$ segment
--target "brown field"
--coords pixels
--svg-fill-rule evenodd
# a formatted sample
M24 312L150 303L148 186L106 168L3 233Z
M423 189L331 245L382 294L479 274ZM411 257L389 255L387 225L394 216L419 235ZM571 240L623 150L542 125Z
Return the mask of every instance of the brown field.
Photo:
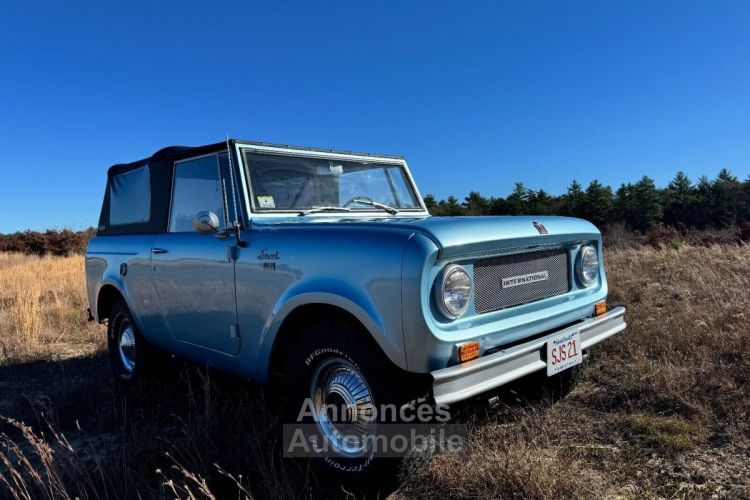
M438 455L417 472L368 496L416 497L625 498L658 497L750 497L750 246L725 245L707 248L676 245L670 250L645 247L611 251L606 256L612 303L628 306L629 330L594 349L581 384L565 399L557 403L525 391L523 383L498 391L501 403L491 409L477 400L454 409L457 420L469 426L469 446L462 453ZM343 496L347 491L319 479L301 463L281 459L274 413L258 386L174 361L157 379L126 392L113 385L107 368L103 327L84 321L83 257L30 257L0 254L0 416L0 496L23 498L243 498Z

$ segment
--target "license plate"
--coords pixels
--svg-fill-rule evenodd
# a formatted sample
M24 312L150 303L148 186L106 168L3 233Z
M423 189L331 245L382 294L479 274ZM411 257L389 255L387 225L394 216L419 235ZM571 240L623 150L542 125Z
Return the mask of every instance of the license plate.
M581 363L583 358L580 341L580 335L578 331L561 335L547 342L547 375L551 376Z

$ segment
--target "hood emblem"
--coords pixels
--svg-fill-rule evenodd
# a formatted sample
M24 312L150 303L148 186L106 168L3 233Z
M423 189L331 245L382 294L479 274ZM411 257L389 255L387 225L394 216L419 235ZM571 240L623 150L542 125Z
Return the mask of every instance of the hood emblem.
M548 232L544 225L538 222L534 221L533 222L534 226L540 234L544 235L548 234Z

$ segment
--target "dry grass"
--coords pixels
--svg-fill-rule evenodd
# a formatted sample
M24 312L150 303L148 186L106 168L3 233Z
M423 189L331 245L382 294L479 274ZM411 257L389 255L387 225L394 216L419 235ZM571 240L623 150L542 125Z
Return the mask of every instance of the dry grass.
M750 246L682 247L676 249L630 248L608 252L606 259L611 288L610 303L627 305L629 329L594 349L583 382L567 399L556 403L535 395L522 383L498 391L502 404L490 409L476 401L454 409L457 419L469 426L469 446L461 453L440 455L395 487L375 494L404 498L515 497L519 498L664 497L749 497L750 489ZM0 372L0 413L27 423L1 422L0 460L9 460L0 470L4 481L23 481L13 491L30 491L19 498L60 496L182 498L340 496L345 491L318 481L309 471L280 457L272 412L268 412L262 391L239 380L178 366L171 377L123 395L110 384L105 358L90 354L103 349L103 331L84 322L82 258L36 258L0 255L0 341L8 353ZM28 363L35 359L55 362Z
M82 256L58 257L40 257L17 254L0 253L0 355L6 358L5 362L35 359L56 359L62 357L79 356L93 353L102 348L105 340L100 327L87 322L85 313L87 305L84 277L84 261Z

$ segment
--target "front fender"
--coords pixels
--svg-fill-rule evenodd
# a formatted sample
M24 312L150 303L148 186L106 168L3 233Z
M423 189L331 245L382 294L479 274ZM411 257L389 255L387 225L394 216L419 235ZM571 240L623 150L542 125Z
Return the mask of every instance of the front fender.
M390 361L401 368L406 369L406 360L403 350L403 335L399 323L395 324L382 317L371 296L341 282L326 285L310 283L299 289L291 290L280 299L261 335L258 362L265 365L257 367L261 373L267 373L272 351L281 327L294 311L300 307L318 304L338 308L354 317L377 344Z
M250 246L240 252L236 265L238 323L242 342L241 356L245 357L251 378L266 379L271 354L285 320L299 307L318 304L338 308L355 318L394 364L406 368L401 310L403 250L410 233L402 230L387 230L376 227L356 227L321 224L291 224L282 226L255 228L251 233Z

